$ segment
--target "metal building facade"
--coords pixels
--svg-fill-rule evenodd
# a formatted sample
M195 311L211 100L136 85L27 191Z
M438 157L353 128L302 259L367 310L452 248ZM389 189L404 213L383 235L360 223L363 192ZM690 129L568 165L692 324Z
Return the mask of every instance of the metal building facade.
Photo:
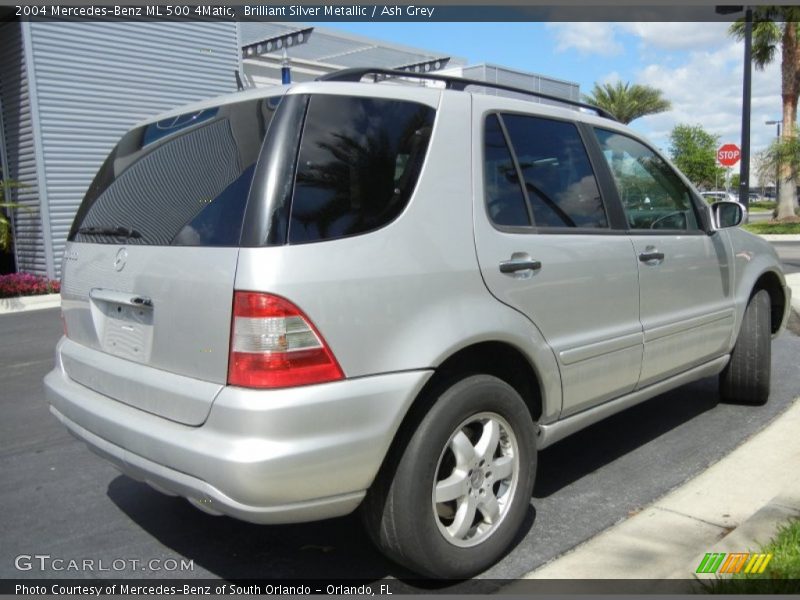
M246 85L272 85L280 82L281 53L272 53L241 60L243 45L307 28L304 24L199 22L17 22L0 24L0 147L7 176L25 185L11 196L31 209L14 213L15 258L18 270L59 278L65 239L79 204L95 173L117 140L137 122L186 103L234 91L236 87L235 71L240 70ZM316 27L308 42L291 48L289 55L294 81L304 81L341 68L358 66L393 68L432 60L443 65L445 73L516 86L576 100L580 97L578 84L486 63L468 67L464 58L345 33L332 29ZM499 93L487 88L485 93Z
M17 199L31 206L32 211L15 211L16 258L18 270L59 278L65 239L79 203L103 160L121 135L138 121L183 104L236 90L235 70L240 67L238 34L236 23L94 22L58 23L10 23L0 28L0 80L8 176L24 183Z
M472 79L501 84L577 101L581 100L579 85L573 82L554 78L534 73L517 70L493 64L481 64L446 70L450 74ZM488 88L484 88L483 93L494 95L499 95L547 104L559 104L546 99L537 100L531 96Z

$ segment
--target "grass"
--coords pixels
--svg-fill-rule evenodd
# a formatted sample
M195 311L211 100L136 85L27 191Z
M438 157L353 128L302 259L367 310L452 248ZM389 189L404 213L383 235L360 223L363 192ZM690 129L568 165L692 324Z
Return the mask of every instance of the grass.
M772 553L773 557L764 572L756 575L739 573L729 578L714 580L704 588L707 593L722 594L748 593L753 594L795 594L800 593L800 520L794 520L779 528L777 535L771 542L758 551L762 553Z
M800 234L800 219L798 222L784 221L774 221L755 223L751 223L742 225L743 229L756 234Z
M753 212L769 212L773 211L776 207L776 202L772 201L758 201L754 202L750 202L748 205L748 209Z

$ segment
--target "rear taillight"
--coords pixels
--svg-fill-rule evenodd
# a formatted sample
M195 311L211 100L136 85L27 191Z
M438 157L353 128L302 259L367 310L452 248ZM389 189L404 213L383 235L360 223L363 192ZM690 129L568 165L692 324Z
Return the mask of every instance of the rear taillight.
M234 295L233 315L228 377L228 384L243 387L276 388L307 385L335 381L344 378L341 368L322 337L302 311L284 298L264 293L237 291Z

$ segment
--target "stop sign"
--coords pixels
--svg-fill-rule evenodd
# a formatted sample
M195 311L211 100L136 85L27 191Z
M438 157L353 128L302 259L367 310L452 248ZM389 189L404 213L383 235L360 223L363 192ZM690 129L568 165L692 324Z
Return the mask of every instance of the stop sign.
M736 164L740 159L741 152L737 145L730 143L720 147L717 152L717 159L719 163L727 167L730 167Z

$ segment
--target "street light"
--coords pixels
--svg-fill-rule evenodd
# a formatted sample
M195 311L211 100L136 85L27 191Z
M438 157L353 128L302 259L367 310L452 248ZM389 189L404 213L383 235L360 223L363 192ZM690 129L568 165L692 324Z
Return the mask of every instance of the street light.
M776 168L775 191L775 199L776 203L779 202L780 170L781 172L780 162L776 160ZM776 125L776 134L777 142L780 142L782 120L770 120L765 122L766 125Z

